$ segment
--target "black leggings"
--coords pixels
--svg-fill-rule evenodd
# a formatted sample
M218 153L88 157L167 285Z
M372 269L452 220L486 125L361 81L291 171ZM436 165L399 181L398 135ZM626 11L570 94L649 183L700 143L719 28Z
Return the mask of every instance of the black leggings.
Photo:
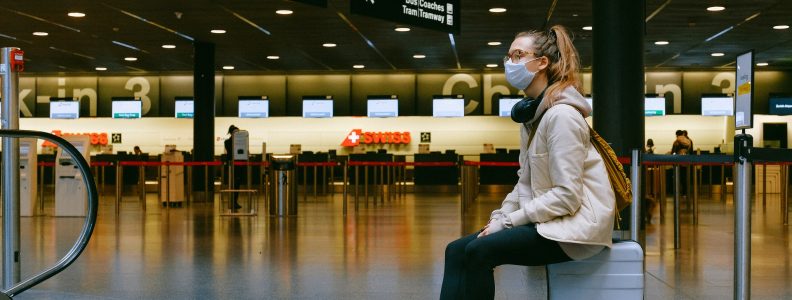
M538 234L534 223L500 231L477 239L478 232L461 238L448 244L445 254L445 267L440 299L493 299L495 293L494 268L500 265L507 264L530 266L539 266L572 260L563 251L557 242L545 238Z

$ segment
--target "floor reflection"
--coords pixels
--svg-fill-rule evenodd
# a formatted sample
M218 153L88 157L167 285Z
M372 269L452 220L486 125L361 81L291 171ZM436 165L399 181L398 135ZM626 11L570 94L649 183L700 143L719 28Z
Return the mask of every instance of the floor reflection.
M215 205L202 203L167 209L157 203L156 195L150 193L145 212L131 195L123 200L119 216L115 215L115 198L108 196L102 198L99 223L88 248L81 258L66 271L32 290L19 295L19 299L104 299L172 298L177 299L374 299L437 298L442 277L445 244L464 234L478 230L488 218L491 210L500 204L503 195L481 195L465 216L460 217L458 195L423 193L361 206L356 213L351 202L349 215L343 216L341 195L300 198L298 217L268 217L264 204L259 206L259 215L243 217L219 216ZM729 196L725 202L717 196L700 199L699 225L693 227L691 211L682 204L681 249L673 249L672 201L667 202L665 220L660 220L658 212L646 231L646 299L722 299L731 297L733 253L733 205ZM792 270L789 226L782 226L779 195L769 195L766 205L754 204L752 290L754 299L792 299ZM22 273L25 278L51 264L67 251L80 229L81 218L22 217ZM507 266L497 270L498 299L545 299L544 269ZM51 199L45 206L45 213L51 213Z

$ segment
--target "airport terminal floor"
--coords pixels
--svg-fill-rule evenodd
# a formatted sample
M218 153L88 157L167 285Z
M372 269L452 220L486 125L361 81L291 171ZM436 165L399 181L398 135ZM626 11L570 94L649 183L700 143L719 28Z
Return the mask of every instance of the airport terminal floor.
M408 193L401 197L361 206L356 213L351 206L348 216L342 216L342 194L300 198L297 217L280 218L268 216L261 202L258 216L220 216L214 204L196 203L179 208L165 208L159 205L156 195L149 193L145 212L133 196L124 196L118 217L115 213L115 197L105 194L100 200L100 213L95 233L83 255L68 269L36 287L19 295L19 299L430 299L438 298L443 274L444 249L447 243L480 227L503 196L499 193L481 194L465 216L461 217L459 193ZM674 250L671 197L666 199L665 220L661 220L657 207L646 230L645 299L728 299L732 297L734 207L731 194L723 201L716 195L700 198L698 225L692 225L692 215L686 201L681 202L681 249ZM761 195L753 195L752 281L752 299L792 299L792 248L790 228L781 223L780 196L770 194L764 205ZM21 222L22 278L51 264L67 250L82 224L82 218L24 217ZM496 299L546 299L545 268L539 267L503 266L496 269ZM45 212L53 210L51 199L45 202Z

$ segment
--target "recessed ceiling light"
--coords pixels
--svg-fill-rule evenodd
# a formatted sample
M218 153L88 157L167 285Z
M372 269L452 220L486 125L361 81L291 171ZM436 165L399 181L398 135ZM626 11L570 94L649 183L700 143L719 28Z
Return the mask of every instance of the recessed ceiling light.
M266 58L272 60L276 60L280 58L279 56L269 55L271 56L267 56Z
M407 27L396 27L394 30L398 32L409 32L411 29Z
M717 52L715 53L711 53L711 56L716 57L721 57L725 55L726 54L722 53Z
M288 10L284 9L282 10L276 10L276 14L283 15L289 15L293 14L293 12L292 10Z
M226 30L218 29L214 29L210 31L211 33L216 34L222 34L226 33Z
M583 27L582 28L582 29L588 31L590 31L594 28L591 26L585 26Z
M670 43L667 41L657 41L656 40L655 45L667 45Z
M772 27L774 28L772 29L781 30L789 29L789 25L777 25Z
M338 46L334 43L325 43L321 46L331 48L331 47L335 47Z
M85 17L85 14L80 12L70 12L66 14L69 15L67 16L78 18Z
M722 11L726 9L724 6L709 6L711 7L707 7L707 11L716 12Z
M135 57L125 57L124 60L127 61L136 61L139 60Z
M761 66L759 67L767 66L770 64L766 62L760 62L755 64L757 65L755 66Z
M412 56L417 59L422 59L426 57L426 55L420 54L416 54Z
M96 67L95 70L98 71L105 71L108 69L105 67Z
M491 46L498 46L502 44L501 42L494 41L486 43Z
M169 49L173 49L177 47L174 45L168 44L164 44L166 45L162 45L162 48Z
M46 32L33 32L33 35L38 36L48 36L48 33Z
M507 9L505 8L495 7L497 8L491 8L490 7L489 12L496 13L502 13L507 11Z
M357 69L361 69L366 67L363 65L353 65L353 68Z
M494 68L498 67L498 64L487 64L486 67L490 68Z
M221 67L225 70L232 70L236 67L228 65L226 66Z

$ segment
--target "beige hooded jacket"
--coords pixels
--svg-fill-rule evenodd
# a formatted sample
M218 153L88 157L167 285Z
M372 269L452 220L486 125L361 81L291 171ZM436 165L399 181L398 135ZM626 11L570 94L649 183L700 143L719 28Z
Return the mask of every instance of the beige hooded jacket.
M521 126L521 139L519 179L512 192L507 195L500 209L493 211L492 218L500 219L507 215L514 226L535 223L539 234L548 239L567 243L592 245L611 246L615 211L615 198L603 160L590 141L589 128L584 118L590 114L591 108L579 92L571 87L563 91L550 107L547 97L543 99L538 108L534 119ZM530 147L527 146L530 132L534 127L537 131ZM544 115L536 125L536 121L544 111Z

